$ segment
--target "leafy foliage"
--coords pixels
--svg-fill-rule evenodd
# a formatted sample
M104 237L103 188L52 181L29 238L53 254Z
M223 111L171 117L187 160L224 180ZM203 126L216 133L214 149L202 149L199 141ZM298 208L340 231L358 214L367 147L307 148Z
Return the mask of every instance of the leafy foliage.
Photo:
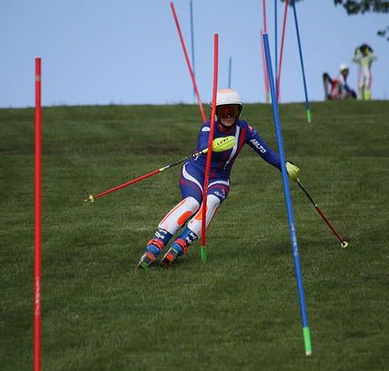
M349 15L354 15L368 13L370 12L375 13L389 13L389 1L377 0L334 0L334 4L337 6L339 5L343 7ZM382 37L386 37L389 42L389 26L385 29L377 31L377 35ZM295 2L299 2L304 0L289 0L289 5L291 5ZM284 2L287 0L282 0L280 1Z
M383 30L377 31L377 35L379 36L386 37L387 35L387 39L389 42L389 25L387 28Z
M348 14L363 14L367 12L382 13L389 13L389 1L375 0L333 0L336 6L340 5L344 7Z
M349 15L362 14L367 12L380 13L389 13L389 1L375 0L358 0L360 1L352 0L334 0L336 6L341 4L345 9ZM389 25L386 29L377 31L377 35L385 38L388 34L387 40L389 41Z

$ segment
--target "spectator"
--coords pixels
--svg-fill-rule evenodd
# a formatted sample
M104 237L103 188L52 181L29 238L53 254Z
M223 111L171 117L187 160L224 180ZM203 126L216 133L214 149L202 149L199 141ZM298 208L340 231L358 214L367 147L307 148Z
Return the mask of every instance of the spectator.
M358 83L358 90L359 94L358 99L365 100L371 100L371 84L372 80L371 69L372 62L376 60L377 56L373 54L373 50L368 44L363 44L359 47L357 47L354 53L353 62L354 62L359 64Z
M349 73L349 67L345 64L340 64L340 72L339 76L333 79L330 77L328 73L323 73L323 79L325 94L325 99L327 100L350 99L350 98L355 99L357 96L354 90L350 88L347 82L347 78Z

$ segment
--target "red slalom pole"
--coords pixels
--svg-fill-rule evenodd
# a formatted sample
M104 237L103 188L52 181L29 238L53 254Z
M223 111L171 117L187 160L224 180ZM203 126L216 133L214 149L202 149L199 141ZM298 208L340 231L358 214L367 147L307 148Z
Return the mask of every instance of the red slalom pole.
M185 44L182 34L181 30L176 13L173 2L171 2L170 5L173 15L179 36L185 57L185 58L189 71L192 81L195 93L199 107L203 122L207 121L202 105L199 93L195 79L194 73L190 62Z
M280 88L281 72L283 55L284 45L285 33L287 18L287 13L289 2L289 0L285 0L284 18L283 21L282 37L281 44L280 57L278 70L277 83L277 97L278 103L280 100Z
M266 4L266 0L262 0L263 18L263 32L261 32L261 47L262 49L263 67L265 75L265 85L266 103L269 103L270 99L270 90L268 77L267 70L264 47L262 35L265 34L263 33L267 34L267 21Z
M264 30L263 30L266 35L267 31L267 23L266 6L266 0L264 0L262 1L263 15L263 24Z
M42 171L41 164L42 141L41 137L42 129L41 100L41 58L36 58L35 61L35 238L34 261L34 355L33 357L34 371L40 371L41 367L41 186Z
M209 176L211 164L212 150L212 145L214 134L214 130L216 110L217 84L218 86L218 34L214 34L214 67L213 86L212 105L212 109L210 127L210 131L208 143L208 151L207 156L203 190L202 215L202 223L201 246L201 258L203 262L206 262L206 252L205 248L206 240L206 225L207 203L207 192L209 180Z

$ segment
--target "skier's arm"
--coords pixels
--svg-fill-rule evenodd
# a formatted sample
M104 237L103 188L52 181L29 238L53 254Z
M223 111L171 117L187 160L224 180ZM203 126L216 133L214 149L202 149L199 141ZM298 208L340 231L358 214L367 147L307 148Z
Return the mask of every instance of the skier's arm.
M281 170L280 159L279 155L273 150L272 150L252 127L249 127L248 136L248 140L246 141L263 159L275 167ZM286 168L289 178L293 181L297 181L299 173L299 168L291 162L286 161Z
M280 169L280 159L278 154L270 147L266 143L259 135L255 129L249 126L248 132L246 138L246 143L250 145L257 153L261 157L270 164L279 169Z
M203 149L208 147L209 136L210 132L210 124L211 123L207 122L203 124L198 135L197 149L198 151L203 150Z

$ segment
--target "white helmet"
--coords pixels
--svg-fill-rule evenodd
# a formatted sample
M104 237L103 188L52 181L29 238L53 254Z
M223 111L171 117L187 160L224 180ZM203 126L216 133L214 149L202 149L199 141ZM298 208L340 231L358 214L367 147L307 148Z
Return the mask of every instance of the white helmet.
M241 106L243 106L241 99L239 95L236 90L230 89L221 89L217 91L216 104L216 106L226 105L233 104L237 104Z
M340 67L340 72L344 71L345 70L349 70L349 68L347 64L341 64Z
M237 117L238 119L243 109L243 105L241 99L239 95L236 90L230 89L221 89L217 91L216 102L216 108L220 106L230 105L234 105L238 106L237 112L233 115ZM216 112L216 116L218 117L219 116ZM212 107L212 102L211 104L211 109Z

